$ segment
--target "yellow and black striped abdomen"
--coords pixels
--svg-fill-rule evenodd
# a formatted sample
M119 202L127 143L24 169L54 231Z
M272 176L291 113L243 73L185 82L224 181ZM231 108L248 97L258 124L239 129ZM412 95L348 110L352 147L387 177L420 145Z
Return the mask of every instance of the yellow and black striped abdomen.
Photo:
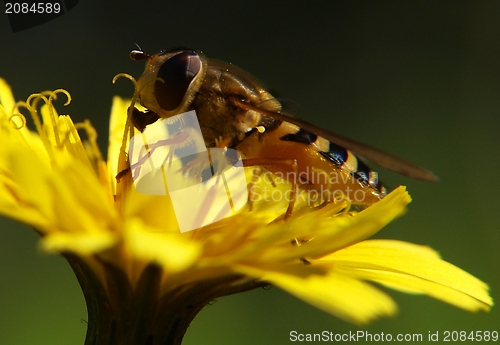
M276 163L263 166L275 174L286 179L290 182L294 180L301 189L321 195L323 200L331 201L346 197L354 204L369 205L379 200L385 196L386 190L378 180L377 173L372 170L351 152L327 140L288 122L283 122L279 125L267 129L262 133L255 131L248 135L237 147L245 158L261 158ZM295 175L293 167L281 164L279 160L286 160L293 159L297 161L297 175Z
M281 137L281 140L299 142L315 147L319 153L337 167L347 171L361 184L376 190L382 198L387 193L386 188L382 185L378 179L378 173L374 171L369 167L352 152L334 143L305 130L300 127L297 132L288 134Z

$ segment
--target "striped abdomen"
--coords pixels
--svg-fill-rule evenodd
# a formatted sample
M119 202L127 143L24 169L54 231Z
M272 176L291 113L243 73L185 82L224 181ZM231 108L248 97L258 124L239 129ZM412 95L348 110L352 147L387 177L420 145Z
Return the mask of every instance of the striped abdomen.
M336 144L305 130L292 125L297 131L293 133L286 134L280 138L280 140L301 143L315 147L319 153L333 164L340 169L344 169L350 173L360 184L374 189L383 197L387 192L386 188L382 185L378 179L378 173L374 171L358 158L350 151Z
M264 165L267 169L278 175L282 174L289 180L293 177L300 188L319 192L325 200L337 198L341 195L345 196L355 204L368 205L379 200L385 196L387 192L385 187L379 182L377 173L373 171L350 151L293 124L288 122L283 122L278 125L267 129L264 133L254 132L244 139L237 147L245 158L266 158L277 163L274 165ZM280 159L296 159L298 167L298 176L293 176L293 168L278 164Z

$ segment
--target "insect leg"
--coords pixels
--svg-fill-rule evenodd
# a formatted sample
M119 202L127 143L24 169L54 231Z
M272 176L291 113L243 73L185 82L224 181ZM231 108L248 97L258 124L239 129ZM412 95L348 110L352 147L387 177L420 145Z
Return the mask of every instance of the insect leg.
M261 166L282 166L291 167L294 172L294 176L298 176L298 171L297 160L293 159L286 159L264 158L247 158L242 160L244 167ZM290 199L289 204L287 210L285 214L285 220L291 216L296 199L296 190L297 188L295 178L291 181L292 189L290 195Z
M253 170L252 175L252 179L248 185L248 193L249 191L248 199L249 211L251 212L253 209L253 193L254 187L256 183L258 175L260 175L262 171L261 167L255 167Z
M155 150L160 147L174 145L172 150L169 152L173 152L176 146L186 141L188 138L187 134L182 132L178 132L173 135L168 139L158 140L157 142L143 146L140 152L139 157L135 163L124 169L117 174L115 178L117 182L130 171L134 172L135 171L139 172L141 167L152 155Z
M307 240L300 240L300 241L296 238L292 240L291 239L291 244L295 246L300 246L305 243L310 242ZM300 258L300 260L303 264L308 265L312 264L311 263L310 261L305 258Z
M132 111L131 121L135 128L136 128L141 132L145 131L146 126L155 122L160 118L157 114L151 111L149 111L143 112L134 107Z

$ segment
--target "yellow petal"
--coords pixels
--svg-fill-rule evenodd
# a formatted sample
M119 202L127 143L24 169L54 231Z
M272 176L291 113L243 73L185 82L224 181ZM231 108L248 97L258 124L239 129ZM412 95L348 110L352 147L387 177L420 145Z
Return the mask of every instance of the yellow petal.
M52 207L47 203L39 202L40 197L46 200L51 199L52 194L51 187L46 178L51 174L47 162L42 159L26 146L19 145L15 150L4 146L0 147L0 167L2 174L0 189L0 198L1 210L3 214L34 226L44 225L48 223L48 219L53 216Z
M171 234L163 232L158 232L158 228L150 227L139 219L135 219L130 219L126 225L125 234L125 242L128 249L135 258L147 261L155 262L161 265L167 273L175 273L186 269L190 266L194 264L201 254L201 248L200 244L189 240L189 236L184 236L180 234Z
M10 87L6 82L4 79L0 78L0 103L3 107L4 109L7 113L11 112L15 104L15 100Z
M309 240L306 244L292 248L288 246L277 247L266 255L266 260L289 260L301 258L318 258L365 239L376 233L395 218L403 214L411 199L404 186L400 186L383 199L364 210L354 215L319 216L313 211L297 219L293 218L286 222L289 232L283 232L283 240L289 241L294 238Z
M365 324L379 317L393 315L397 310L397 306L391 298L369 284L340 273L330 270L322 274L309 274L310 270L315 268L305 266L298 263L295 267L289 266L262 269L238 266L239 270L247 274L268 282L307 302L316 307L347 321L360 325Z
M0 210L6 215L31 225L43 233L62 231L78 233L89 233L102 231L102 229L113 230L113 225L116 221L116 216L107 196L102 189L92 168L82 164L77 160L72 161L63 153L55 150L54 160L52 166L42 157L29 147L21 145L17 147L0 149L1 168L4 173L0 181Z
M51 253L71 252L83 256L98 253L112 246L117 243L117 237L113 234L106 231L97 231L90 234L88 233L79 233L53 232L43 237L40 243L41 248L45 251Z
M127 116L127 109L130 105L130 100L125 99L115 96L113 98L111 110L109 134L108 153L108 158L107 162L110 179L114 185L116 183L115 176L117 175L118 161L121 145L122 147L122 140L124 133Z
M407 292L423 293L446 302L467 310L474 311L481 309L486 311L494 304L488 293L488 285L461 269L447 262L440 259L438 254L430 248L400 241L384 240L370 240L362 242L339 251L324 258L320 261L330 261L336 270L360 279L372 280L384 285Z
M73 159L77 159L83 164L92 170L92 165L90 161L86 150L80 138L73 122L70 117L66 115L63 115L58 117L56 121L58 129L60 135L61 145L67 153ZM42 107L42 113L49 111L44 109L48 107Z
M393 220L405 213L407 204L411 201L411 199L404 186L400 186L393 191L383 199L364 210L358 213L353 217L342 217L342 222L338 230L332 233L325 229L323 231L335 241L335 248L332 247L325 250L331 252L337 249L351 245L367 238L376 233ZM325 237L324 241L327 242L329 238Z

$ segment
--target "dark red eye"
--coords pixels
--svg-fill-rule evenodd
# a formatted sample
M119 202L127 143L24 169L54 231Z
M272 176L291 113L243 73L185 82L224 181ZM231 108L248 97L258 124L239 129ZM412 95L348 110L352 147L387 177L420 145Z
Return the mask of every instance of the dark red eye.
M168 111L172 111L178 108L184 99L191 83L200 71L202 64L200 57L195 51L185 51L176 55L165 61L158 71L157 77L163 79L155 82L155 95L159 106L163 109Z

